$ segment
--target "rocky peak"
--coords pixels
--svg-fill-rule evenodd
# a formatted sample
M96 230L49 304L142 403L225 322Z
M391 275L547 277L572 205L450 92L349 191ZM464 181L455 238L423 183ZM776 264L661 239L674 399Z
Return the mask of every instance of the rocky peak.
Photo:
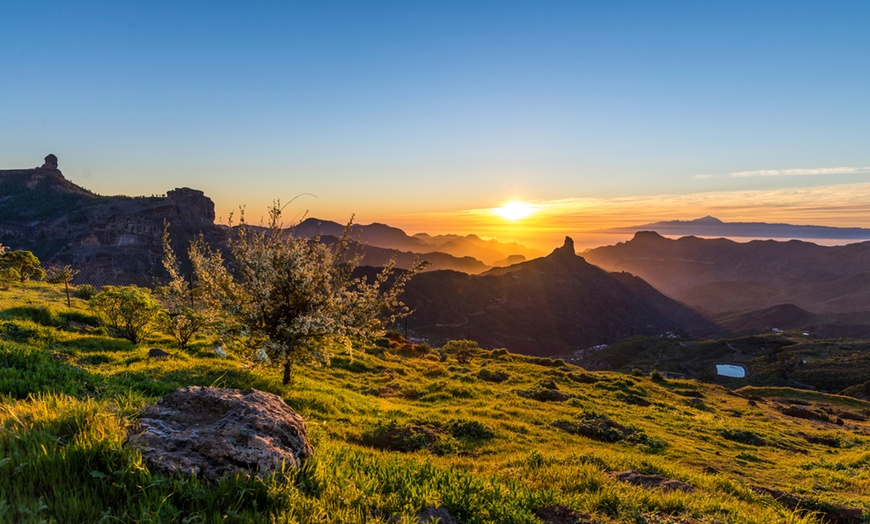
M59 171L58 164L58 159L56 155L49 153L44 159L44 164L37 169L46 170L55 170Z
M550 256L553 257L570 257L572 258L577 257L576 253L573 238L566 236L563 245L552 252Z

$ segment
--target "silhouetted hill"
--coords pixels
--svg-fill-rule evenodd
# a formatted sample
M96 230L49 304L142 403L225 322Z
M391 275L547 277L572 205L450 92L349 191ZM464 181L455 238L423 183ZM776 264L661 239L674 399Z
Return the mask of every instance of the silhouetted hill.
M588 263L575 254L572 240L566 239L566 244L548 256L505 268L491 270L483 275L473 276L454 272L440 271L417 275L408 286L404 299L414 312L408 321L408 329L437 343L447 339L470 338L487 347L506 347L512 351L538 355L565 354L599 344L638 334L658 334L668 331L688 331L694 333L711 333L719 330L714 324L688 308L664 296L639 278L625 273L609 273Z
M472 270L466 269L472 267L466 259L472 258L477 259L487 266L505 265L520 258L541 256L539 252L516 243L504 243L493 240L484 240L475 235L440 235L434 236L423 233L410 236L400 229L383 224L374 223L368 225L352 224L351 229L351 238L368 245L376 247L423 254L428 258L429 253L438 253L450 255L466 260L451 267L445 258L439 262L439 269L454 269L471 272L479 272L486 268ZM332 236L338 237L343 233L345 226L336 222L314 218L309 218L294 227L294 234L301 237Z
M655 231L664 235L719 237L740 237L762 239L817 239L870 240L870 229L864 228L846 228L810 225L798 225L778 223L750 222L724 222L712 216L707 216L701 218L685 221L666 221L636 226L610 229L606 232L617 233L630 233L642 231Z
M415 259L426 260L431 264L425 270L454 270L474 274L486 271L490 267L472 256L456 256L448 252L434 251L432 247L417 239L408 235L400 229L377 223L366 225L352 224L350 234L351 238L365 245L365 256L361 264L372 266L384 266L395 253L398 268L411 268ZM323 238L339 238L344 232L345 226L336 222L310 218L291 228L296 237L308 238L319 237Z
M654 232L640 232L630 241L587 251L583 254L590 262L612 271L626 271L639 276L667 295L709 313L726 325L739 330L748 326L748 319L755 317L754 326L771 321L766 327L821 328L834 332L842 328L854 333L859 325L870 326L870 317L864 316L870 304L870 242L828 247L801 241L755 241L740 243L725 239L705 239L686 237L675 240L665 238ZM773 325L776 318L767 318L774 313L786 316ZM796 314L795 307L805 311L808 315ZM744 320L740 320L740 313L749 313Z
M711 317L721 326L734 334L746 334L774 330L792 330L807 331L819 336L845 338L870 338L870 311L857 311L845 313L812 313L792 304L782 304L754 311L718 314Z

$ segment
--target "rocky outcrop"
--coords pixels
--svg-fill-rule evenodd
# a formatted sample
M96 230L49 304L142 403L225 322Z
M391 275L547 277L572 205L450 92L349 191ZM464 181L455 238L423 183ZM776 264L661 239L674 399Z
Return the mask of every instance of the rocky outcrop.
M41 167L29 169L0 171L0 243L18 249L33 251L45 265L71 265L80 270L74 284L88 283L99 286L125 284L150 285L162 275L162 237L164 222L169 222L174 246L184 262L189 240L201 233L212 246L219 246L225 238L226 229L214 224L215 210L214 203L200 191L188 188L178 188L167 192L165 196L136 197L96 195L66 179L58 168L58 158L49 154Z
M196 476L211 480L239 472L261 476L301 467L314 451L308 439L303 419L276 395L252 389L241 390L191 386L177 389L160 399L156 404L146 407L138 424L129 430L127 444L140 450L149 466L164 473Z

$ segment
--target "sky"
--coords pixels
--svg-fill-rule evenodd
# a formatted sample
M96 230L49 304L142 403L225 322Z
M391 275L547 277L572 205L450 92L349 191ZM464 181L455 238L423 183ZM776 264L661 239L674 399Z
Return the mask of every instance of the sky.
M710 215L721 219L870 227L870 30L870 2L524 1L325 2L6 2L0 11L0 169L35 167L47 153L57 154L65 177L100 194L153 195L178 187L200 188L215 201L219 218L244 205L250 219L276 199L291 203L293 214L360 223L383 222L414 232L476 234L545 247L570 234L594 242L593 230ZM493 211L511 201L526 202L529 216L509 221Z

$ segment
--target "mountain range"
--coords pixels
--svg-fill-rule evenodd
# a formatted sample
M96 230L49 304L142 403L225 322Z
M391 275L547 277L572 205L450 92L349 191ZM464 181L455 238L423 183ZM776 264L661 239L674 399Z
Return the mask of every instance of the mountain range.
M395 256L399 267L408 268L417 257L431 262L428 272L418 275L408 284L405 300L415 311L408 321L410 332L439 343L448 339L471 338L486 347L508 346L509 350L541 355L565 354L633 335L655 335L667 332L708 334L778 329L807 329L834 336L870 336L870 242L828 248L803 241L754 241L741 243L730 240L687 237L673 240L651 231L638 231L630 241L589 250L578 257L570 240L545 258L520 245L481 239L476 236L411 234L384 224L352 225L351 236L366 247L363 265L380 266ZM189 240L200 234L215 247L224 246L231 229L215 223L214 203L200 191L180 187L157 197L100 196L65 179L54 164L38 168L0 171L0 243L10 248L31 250L47 264L70 264L81 270L75 283L152 285L161 277L162 235L165 220L169 223L175 249L183 257ZM342 224L310 217L294 227L293 235L331 242L345 230ZM661 222L716 228L725 224L708 216L692 222ZM759 224L731 224L743 228Z
M25 249L33 252L48 265L70 264L82 270L75 282L97 285L114 284L149 285L162 276L161 258L164 221L168 221L175 251L184 254L190 239L201 233L212 246L221 246L225 241L230 229L215 222L214 203L201 191L180 187L161 195L139 197L98 195L67 180L56 166L43 166L38 168L0 171L0 243L12 249ZM366 246L364 264L380 267L395 256L399 268L410 268L417 257L431 262L427 270L449 269L471 273L481 273L496 264L521 260L539 253L522 246L483 240L473 235L411 236L398 229L383 224L353 225L350 236ZM295 226L294 234L305 237L321 236L326 242L343 234L344 226L335 222L310 218Z
M610 271L627 271L642 278L667 295L703 312L733 330L773 328L820 329L832 335L864 333L870 337L870 242L828 247L797 240L786 241L758 240L741 243L726 239L705 239L694 237L670 239L651 231L637 232L630 241L588 250L582 254L591 262Z
M633 335L659 335L671 331L696 335L722 332L716 325L689 308L663 295L640 278L623 272L610 273L590 264L575 253L572 239L566 238L565 244L545 257L502 268L497 268L480 275L468 275L455 272L440 271L418 275L409 284L404 300L414 311L407 323L413 331L435 342L466 338L475 340L485 347L506 347L522 353L542 355L563 355L595 345L605 344Z
M710 215L697 219L685 221L678 220L658 222L642 225L608 229L601 232L612 233L633 233L641 231L654 231L666 236L690 236L771 239L849 240L870 240L870 228L847 228L823 226L757 222L725 222Z

